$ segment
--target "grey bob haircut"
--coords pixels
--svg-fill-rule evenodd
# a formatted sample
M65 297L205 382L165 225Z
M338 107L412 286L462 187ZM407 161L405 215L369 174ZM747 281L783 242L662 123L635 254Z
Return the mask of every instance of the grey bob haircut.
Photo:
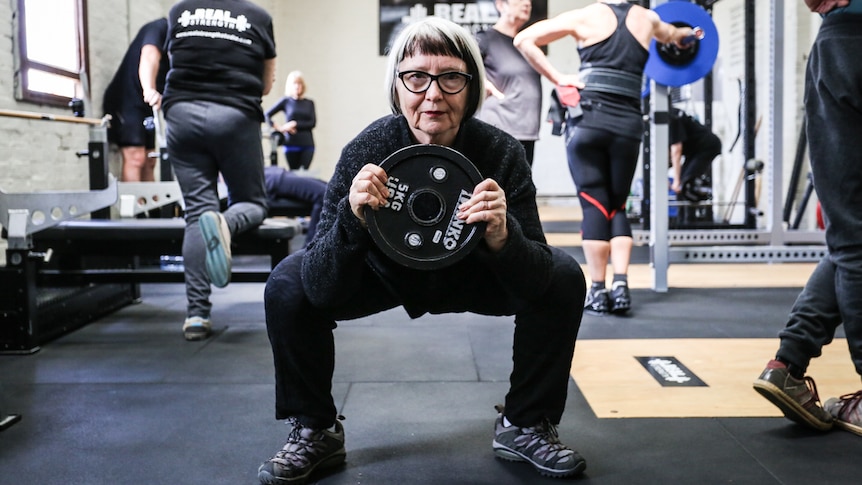
M401 114L396 88L398 65L406 58L421 54L452 56L463 60L466 64L467 73L471 74L472 78L468 85L468 100L464 120L471 118L479 109L485 96L485 71L478 45L474 37L465 29L456 23L442 18L432 16L410 24L403 28L394 41L388 54L385 84L389 94L390 108L394 114Z

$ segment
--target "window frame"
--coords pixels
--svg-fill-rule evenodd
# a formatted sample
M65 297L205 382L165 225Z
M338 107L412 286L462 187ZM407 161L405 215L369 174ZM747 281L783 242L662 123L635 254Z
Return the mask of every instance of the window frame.
M16 25L17 29L16 69L16 99L23 101L59 107L67 107L72 100L73 96L63 96L29 89L29 70L34 70L71 79L74 83L76 93L74 97L86 99L90 98L89 87L82 82L89 80L89 71L90 67L87 41L88 37L87 24L87 0L74 0L77 13L75 20L75 28L78 39L78 63L81 67L80 72L73 72L53 66L48 65L29 59L27 54L26 29L26 22L27 16L25 0L17 0ZM85 73L82 81L81 72Z

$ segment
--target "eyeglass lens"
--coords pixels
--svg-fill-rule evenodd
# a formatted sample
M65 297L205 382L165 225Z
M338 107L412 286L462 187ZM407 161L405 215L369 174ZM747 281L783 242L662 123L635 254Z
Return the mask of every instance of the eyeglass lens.
M398 74L407 89L415 93L420 93L425 91L429 88L432 81L436 80L441 90L448 94L456 94L465 88L470 78L468 74L457 72L450 72L434 75L420 71L407 71Z

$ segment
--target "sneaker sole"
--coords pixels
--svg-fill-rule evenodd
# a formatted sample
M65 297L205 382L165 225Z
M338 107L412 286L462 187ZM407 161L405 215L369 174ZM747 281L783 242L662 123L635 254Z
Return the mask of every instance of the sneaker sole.
M259 469L258 478L261 483L267 485L282 485L286 484L295 485L301 485L305 483L310 475L315 471L329 469L337 467L345 463L346 457L346 450L342 449L322 460L308 470L308 472L302 475L290 478L284 478L276 477L261 469Z
M534 462L527 457L520 453L494 441L493 446L494 452L496 457L510 462L526 462L533 466L541 475L554 478L562 478L582 474L586 468L586 462L582 459L578 462L574 468L567 470L556 470L542 466Z
M631 304L627 304L629 305L613 306L610 311L610 312L614 314L624 314L629 312L631 308Z
M202 236L205 242L206 250L206 267L212 284L217 287L222 288L229 284L231 273L231 261L224 247L225 242L221 235L220 228L220 218L217 216L211 217L207 214L200 216L199 223Z
M787 396L783 391L773 384L767 381L761 380L756 380L753 385L754 389L765 398L781 410L785 417L793 421L813 428L822 431L827 431L831 429L833 425L832 421L827 423L818 419L799 404Z
M584 309L584 313L589 315L596 316L605 316L609 315L609 311L599 311L588 309Z
M202 327L200 328L195 328L184 330L184 337L186 341L199 341L208 338L210 334L210 330Z
M841 420L835 419L834 423L836 427L840 428L846 431L853 433L857 435L862 436L862 426L857 425Z

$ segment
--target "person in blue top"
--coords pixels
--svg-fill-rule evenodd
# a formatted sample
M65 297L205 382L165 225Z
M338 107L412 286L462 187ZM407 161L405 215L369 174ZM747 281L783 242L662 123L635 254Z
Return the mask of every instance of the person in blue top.
M857 374L862 375L862 232L862 170L862 139L859 135L859 127L862 122L862 65L858 60L858 46L862 44L862 0L805 0L810 10L824 16L807 62L804 92L804 104L809 154L814 184L826 222L826 239L828 253L817 266L793 305L785 327L779 333L780 343L776 354L753 384L754 389L779 408L789 420L824 432L836 426L862 436L862 390L831 398L821 405L813 378L806 374L811 359L820 356L824 346L832 342L837 329L842 323L852 363Z
M566 123L567 154L570 172L577 189L583 216L582 226L583 248L592 284L585 300L585 311L592 314L627 313L631 307L627 276L633 243L631 228L625 212L625 206L637 164L643 129L641 106L641 84L650 41L654 39L662 43L673 43L682 48L686 39L694 34L693 29L663 22L655 12L627 2L605 0L540 21L520 32L514 39L515 45L535 69L557 86L574 86L580 88L583 115L577 123ZM564 74L551 64L541 47L568 36L575 37L581 62L579 74ZM613 285L610 293L606 288L606 271L609 260L613 268Z
M286 157L288 166L291 170L308 169L314 156L315 146L312 130L316 125L316 114L314 102L305 97L306 85L303 74L299 71L293 71L288 74L285 86L285 96L282 98L265 113L266 123L281 134L281 144ZM283 112L285 120L283 124L277 125L273 118L278 112Z
M170 58L170 66L161 103L166 122L167 151L184 199L186 225L182 249L187 299L187 317L182 328L186 340L206 339L211 333L211 284L222 288L229 283L231 272L231 236L258 226L268 214L260 126L264 119L261 98L270 91L274 79L276 54L272 18L266 11L247 0L181 0L171 8L168 17L167 52ZM219 212L220 204L217 186L220 173L229 190L230 205L223 214Z

